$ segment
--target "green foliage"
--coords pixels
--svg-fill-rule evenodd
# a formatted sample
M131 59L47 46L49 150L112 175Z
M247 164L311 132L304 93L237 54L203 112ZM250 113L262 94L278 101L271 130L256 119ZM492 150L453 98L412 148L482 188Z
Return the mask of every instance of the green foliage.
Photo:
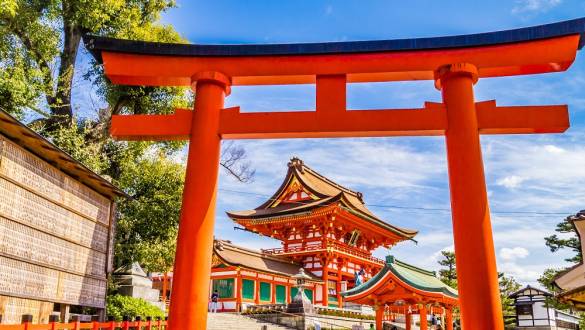
M564 259L568 262L575 263L580 263L583 259L580 247L580 242L574 227L570 221L571 217L567 217L561 222L557 224L555 231L559 233L564 234L569 234L569 237L567 239L567 235L563 235L564 239L555 234L544 238L546 246L550 248L551 252L556 252L563 249L568 249L574 252L576 254L570 258Z
M69 154L128 193L133 198L119 201L115 261L117 267L129 261L138 261L148 271L167 271L172 267L183 183L184 167L173 162L178 151L185 145L181 142L121 142L112 140L109 135L111 114L163 114L172 112L175 107L189 107L193 100L193 94L185 88L171 87L119 86L110 84L103 74L103 68L94 61L89 67L78 67L78 52L81 47L81 36L86 33L104 36L139 40L180 43L185 42L172 26L160 24L160 14L176 5L173 0L0 0L0 107L19 118L36 118L29 125ZM81 77L94 86L99 99L108 105L102 109L83 109L85 114L93 110L98 116L82 119L72 105L73 88L79 84L73 77ZM223 166L232 174L246 179L251 177L248 165L239 161L246 156L242 148L229 148Z
M515 328L515 319L505 317L515 315L515 311L514 300L508 297L517 291L522 287L513 277L504 276L506 275L503 273L499 273L499 285L503 316L504 316L505 325L506 329L511 328Z
M554 279L559 273L563 271L563 269L546 268L543 274L538 278L538 282L550 292L553 293L557 293L561 290L554 284ZM571 306L560 301L554 297L547 297L546 300L547 305L556 309L563 310L567 310L571 308Z
M574 252L573 256L565 259L566 262L578 263L582 262L583 258L581 251L579 238L571 222L571 217L569 216L559 223L557 225L555 231L563 235L564 239L555 234L544 238L546 246L550 248L551 252L556 252L564 249L568 249ZM557 294L560 290L554 283L554 278L567 268L559 269L547 268L537 281L549 291ZM554 297L550 297L546 299L548 305L554 308L562 310L566 310L570 308L570 305L563 303ZM568 238L566 234L569 234Z
M184 180L184 167L172 161L163 154L159 153L134 162L125 164L118 184L133 197L121 203L119 208L120 214L116 236L117 245L116 254L118 266L134 261L139 262L148 272L163 272L168 271L172 268L179 217L182 199L182 191Z
M161 13L175 6L175 1L171 0L49 0L45 1L25 0L0 0L0 65L3 69L0 74L0 100L5 107L17 114L30 110L55 116L65 116L64 122L73 118L73 110L71 106L71 91L78 52L83 32L107 36L140 40L172 42L184 42L171 26L158 23ZM112 101L112 97L136 94L143 95L139 103L146 105L154 103L158 105L152 112L161 107L158 103L169 105L178 99L184 99L184 89L168 88L119 87L110 85L103 79L99 68L95 66L81 73L96 82L101 95L111 104L117 104L118 100ZM47 107L50 111L37 111Z
M78 121L77 125L57 125L50 130L45 131L43 128L40 128L41 133L44 133L45 137L55 144L61 149L69 154L75 159L81 162L96 173L102 173L109 167L109 162L106 155L102 152L103 144L101 141L93 143L87 143L93 133L92 123L88 120Z
M441 251L442 259L438 261L439 265L447 268L439 269L439 277L441 281L453 288L457 289L457 274L455 262L455 253L451 251L443 250L445 251Z
M0 0L0 15L13 16L16 14L16 10L18 9L18 4L16 0Z
M503 315L515 315L513 304L513 300L508 297L508 296L521 288L520 284L512 277L505 276L504 272L498 274L499 280L500 297L501 299ZM437 262L442 266L446 268L439 269L439 278L445 283L454 288L458 287L457 279L456 260L455 253L451 251L441 251L442 259ZM456 309L453 314L458 316L459 312L458 309ZM508 319L504 318L507 322Z
M133 318L140 315L145 320L147 316L151 316L154 320L157 317L165 318L165 314L164 311L142 299L119 295L107 296L106 309L107 315L113 317L117 321L121 321L124 316L128 316Z

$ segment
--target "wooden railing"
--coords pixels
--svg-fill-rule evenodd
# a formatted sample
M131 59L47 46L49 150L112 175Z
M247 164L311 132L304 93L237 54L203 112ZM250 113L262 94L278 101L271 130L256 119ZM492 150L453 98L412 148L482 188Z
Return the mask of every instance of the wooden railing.
M84 329L97 330L167 330L167 320L150 320L142 321L138 320L136 321L116 321L100 322L96 321L88 322L74 322L68 323L50 322L46 324L33 324L30 322L25 322L21 324L6 325L0 324L0 330L60 330L65 329L80 330Z
M285 248L281 248L263 249L261 251L266 254L278 255L287 254L316 251L320 250L324 250L329 248L344 253L368 260L378 264L382 265L386 262L384 260L374 257L370 253L335 242L330 241L326 243L321 242L320 244L312 244L304 246L297 246Z

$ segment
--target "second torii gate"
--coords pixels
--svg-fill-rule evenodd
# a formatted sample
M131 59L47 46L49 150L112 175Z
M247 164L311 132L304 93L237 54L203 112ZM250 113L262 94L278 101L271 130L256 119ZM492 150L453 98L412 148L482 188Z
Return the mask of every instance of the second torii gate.
M457 263L462 322L465 329L503 329L496 265L479 134L560 133L570 127L566 105L546 106L502 107L491 101L475 103L473 86L479 78L558 72L568 69L582 45L585 19L507 31L462 36L379 41L267 45L192 45L153 43L85 36L86 46L103 65L108 78L116 84L162 86L192 86L196 94L194 110L178 110L172 115L147 115L113 116L111 130L114 138L132 140L157 140L184 139L190 142L174 273L174 279L169 319L172 330L205 329L206 322L218 172L221 139L405 136L446 135L455 250ZM346 106L346 84L356 82L423 80L433 79L443 98L443 103L426 103L423 109L410 109L347 111ZM239 108L224 109L224 100L233 85L262 85L267 84L316 84L316 112L240 113Z

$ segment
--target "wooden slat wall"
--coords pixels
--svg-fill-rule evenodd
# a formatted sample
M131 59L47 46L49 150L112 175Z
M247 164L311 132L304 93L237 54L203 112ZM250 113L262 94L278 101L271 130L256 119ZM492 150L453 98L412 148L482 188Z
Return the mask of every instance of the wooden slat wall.
M53 309L53 303L49 302L12 297L0 296L0 314L3 315L2 323L7 324L16 324L21 323L21 318L23 314L28 314L33 315L33 323L46 323L49 321L49 317Z
M109 225L109 215L110 201L105 197L100 195L89 188L76 181L42 160L12 142L6 141L5 145L2 151L2 162L0 165L0 174L4 177L9 178L19 183L23 186L45 197L73 210L90 219Z
M105 307L106 273L111 267L112 229L114 206L111 201L42 160L0 134L0 315L4 315L1 323L6 323L14 314L19 322L21 314L28 313L36 315L53 306L52 302L101 308ZM49 307L40 305L50 303Z

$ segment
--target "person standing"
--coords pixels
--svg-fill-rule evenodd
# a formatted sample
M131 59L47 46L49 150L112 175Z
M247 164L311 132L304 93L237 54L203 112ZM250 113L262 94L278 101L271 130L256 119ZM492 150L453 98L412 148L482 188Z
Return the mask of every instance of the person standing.
M213 313L217 313L218 304L219 296L218 290L216 290L212 293L211 298L211 312Z

